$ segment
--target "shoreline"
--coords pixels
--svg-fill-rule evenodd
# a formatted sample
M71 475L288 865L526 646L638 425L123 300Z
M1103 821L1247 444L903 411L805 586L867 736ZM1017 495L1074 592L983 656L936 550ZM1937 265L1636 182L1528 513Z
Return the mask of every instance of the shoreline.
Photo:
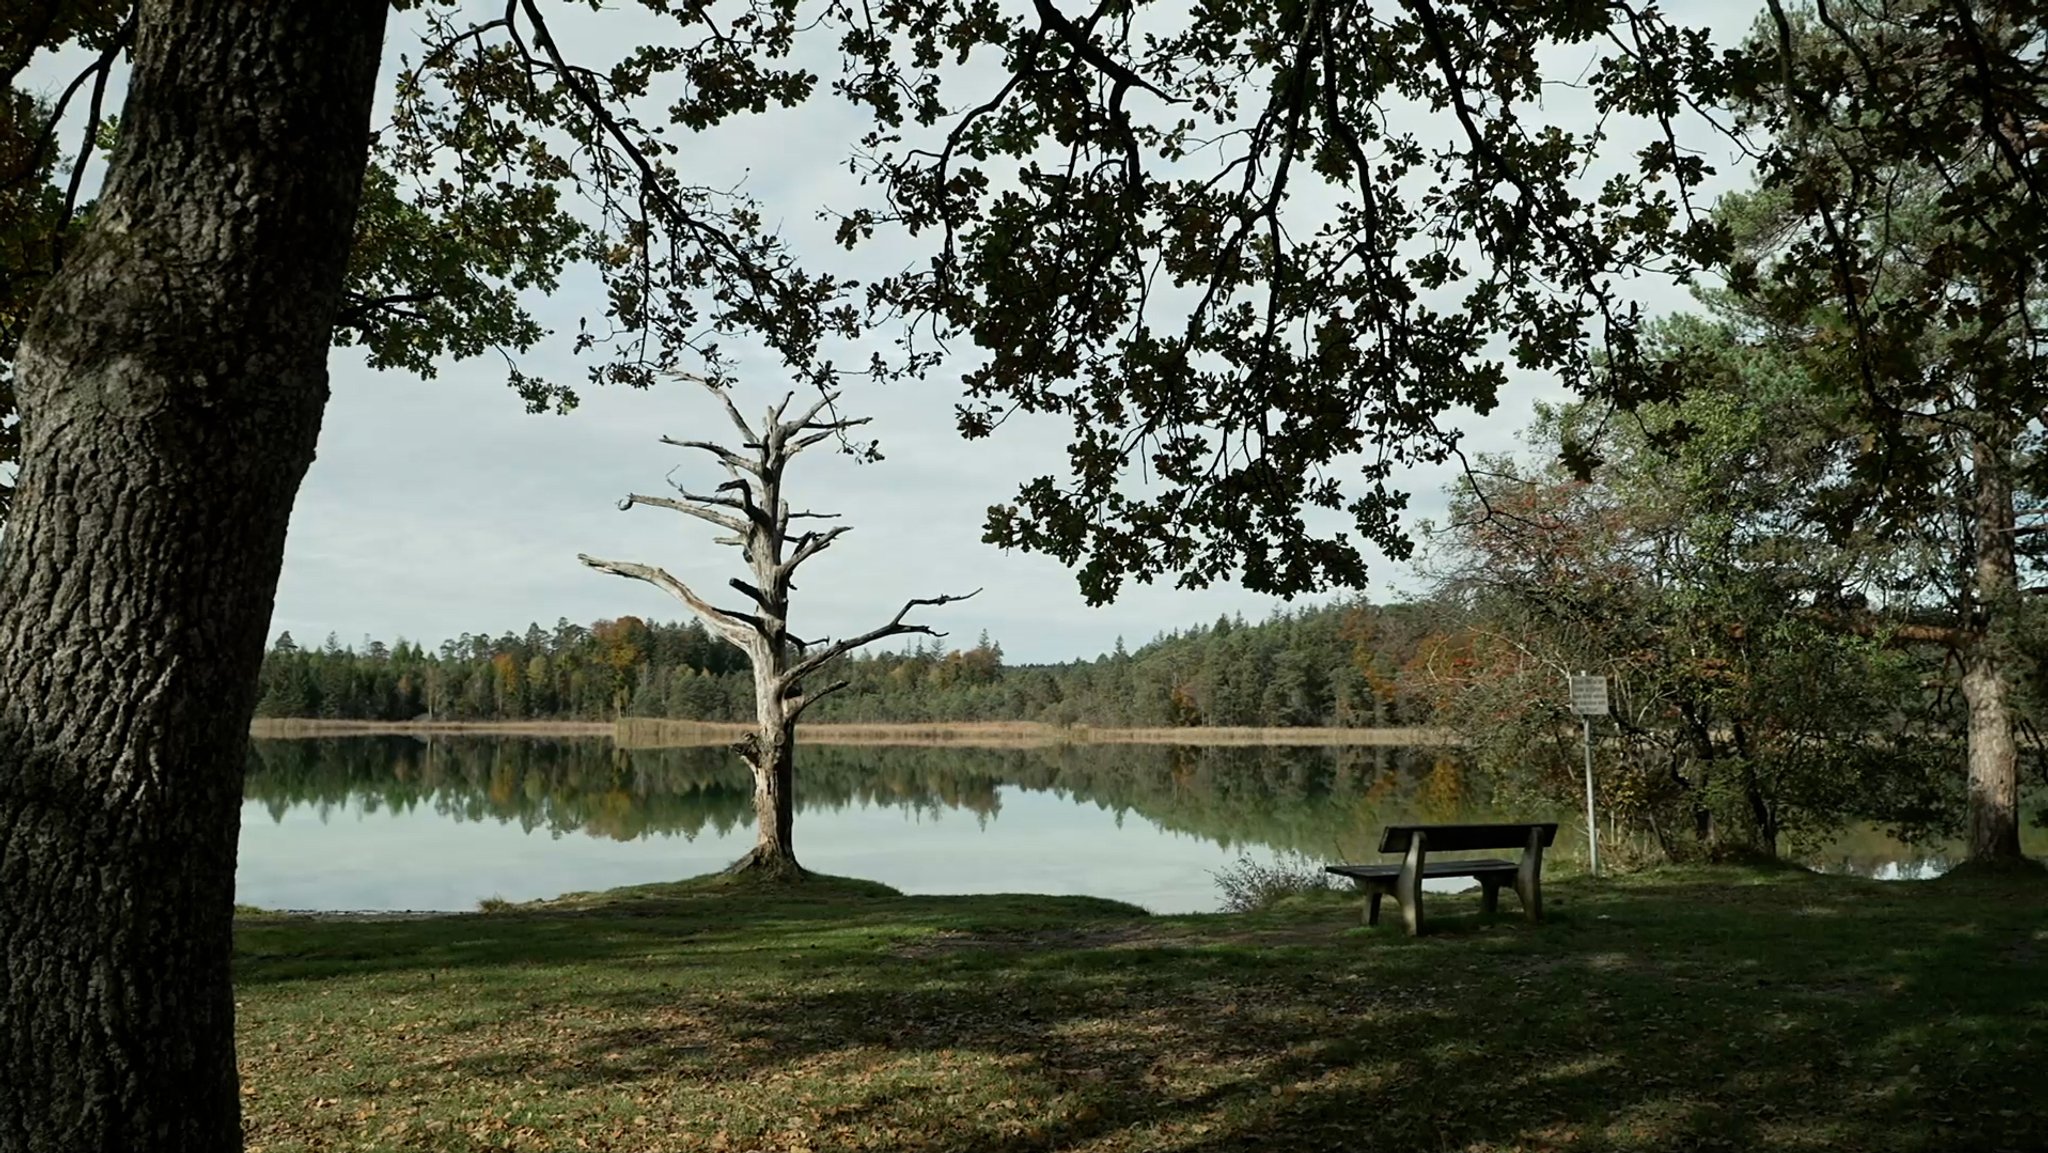
M250 736L257 739L308 739L345 736L456 735L557 736L612 737L615 733L615 723L598 721L499 721L487 722L433 721L390 722L301 718L254 718L250 726Z
M1255 728L1243 727L1121 728L1055 725L1033 722L811 724L799 727L799 739L806 743L833 745L887 745L1004 748L1129 744L1201 746L1453 747L1459 742L1449 730L1421 727L1351 728ZM750 724L627 717L615 722L592 721L392 722L290 718L256 718L249 731L255 739L313 739L362 736L419 736L442 735L606 738L627 749L707 747L731 743L754 729Z

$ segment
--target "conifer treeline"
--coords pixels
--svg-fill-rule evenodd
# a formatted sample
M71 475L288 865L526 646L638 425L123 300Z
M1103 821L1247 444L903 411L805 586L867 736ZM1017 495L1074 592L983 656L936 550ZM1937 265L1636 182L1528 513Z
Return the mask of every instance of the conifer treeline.
M1429 613L1421 607L1354 604L1302 610L1253 625L1229 618L1157 638L1140 648L1060 664L1007 666L1000 646L984 634L972 648L950 649L934 644L847 658L829 676L850 681L850 688L819 702L806 719L827 722L942 722L1016 720L1107 726L1385 726L1429 723L1427 703L1405 690L1399 671L1427 642ZM332 636L319 648L302 647L284 633L264 661L259 716L396 721L423 718L458 721L606 719L621 715L716 721L752 720L752 686L743 656L696 623L663 623L625 617L584 627L567 622L494 637L466 633L431 650L405 640L345 646Z

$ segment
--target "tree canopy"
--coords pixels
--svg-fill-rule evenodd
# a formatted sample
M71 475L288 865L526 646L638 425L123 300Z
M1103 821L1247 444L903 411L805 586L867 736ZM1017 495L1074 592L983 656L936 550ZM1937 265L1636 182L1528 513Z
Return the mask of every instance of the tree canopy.
M2036 146L2046 136L2036 14L2028 4L1906 0L1766 8L1748 40L1720 44L1681 6L1305 0L1248 9L1119 0L1068 12L1051 0L850 5L841 0L646 5L627 48L596 50L578 30L597 17L545 0L515 0L478 12L449 0L409 0L390 113L376 141L336 343L364 346L372 364L430 375L447 359L499 353L510 382L534 409L573 406L578 383L536 371L526 355L547 337L531 301L568 283L598 288L569 343L590 380L645 385L684 360L708 359L716 377L739 346L771 352L800 380L961 370L960 431L989 437L1012 411L1059 413L1073 423L1067 471L1027 479L986 525L991 543L1048 552L1077 567L1085 594L1106 601L1127 578L1202 584L1228 575L1277 594L1364 583L1367 545L1399 559L1410 553L1403 466L1460 457L1459 413L1487 413L1513 371L1541 373L1624 408L1681 387L1671 365L1645 357L1634 277L1718 270L1786 314L1835 309L1845 364L1897 430L1932 385L1900 386L1901 356L1932 328L2015 307L2044 253ZM10 222L0 269L0 363L84 204L80 177L109 116L99 97L133 30L129 4L48 0L24 6L4 31L11 104L0 138ZM872 121L847 157L876 195L844 204L774 206L830 213L843 243L909 254L900 272L865 285L807 268L752 197L690 181L692 136L767 109L847 101ZM1702 198L1710 151L1739 148L1783 213L1771 255L1737 250ZM1929 241L1917 286L1886 276L1888 221L1908 210L1970 223ZM54 101L28 93L20 77L39 51L82 48L91 60ZM2029 380L2010 341L1992 354L2019 409ZM1901 467L1900 440L1889 432L1873 442ZM74 144L50 130L82 120Z
M629 47L588 57L564 50L574 22L604 19L540 0L514 0L480 14L446 0L412 1L390 115L376 140L336 343L364 345L373 365L430 373L443 358L502 353L513 385L534 408L573 405L576 383L536 372L523 355L545 337L529 295L594 275L601 290L569 341L592 380L643 385L684 359L708 359L717 377L737 346L764 348L798 378L827 385L849 370L885 377L963 366L962 432L989 436L1010 410L1061 413L1075 426L1068 475L1033 478L989 516L988 539L1076 563L1089 598L1108 600L1126 578L1204 583L1233 573L1254 589L1285 593L1363 582L1365 543L1406 555L1399 467L1456 453L1455 412L1490 410L1511 365L1626 393L1641 319L1625 284L1633 271L1699 265L1721 251L1711 220L1687 207L1709 168L1677 142L1683 104L1751 81L1761 58L1727 56L1656 8L1330 0L1257 7L1108 2L1088 12L1021 3L647 5ZM813 206L837 215L842 242L913 252L903 272L863 286L806 268L749 196L690 182L690 136L743 116L829 97L851 102L873 121L851 158L876 194L858 203ZM72 88L98 91L130 33L127 5L50 2L25 15L14 33L24 62L42 48L105 46ZM15 190L81 169L85 151L35 137L60 109L17 93ZM1586 70L1586 106L1573 125L1543 110L1560 51ZM1652 143L1616 163L1608 125L1649 125ZM91 207L65 200L50 217L56 235ZM939 352L964 340L972 349L957 363Z

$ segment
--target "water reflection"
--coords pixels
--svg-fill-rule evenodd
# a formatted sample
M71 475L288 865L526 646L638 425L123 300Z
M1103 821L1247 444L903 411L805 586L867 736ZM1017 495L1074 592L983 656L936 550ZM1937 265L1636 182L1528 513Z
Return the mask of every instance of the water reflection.
M1209 873L1239 856L1373 860L1381 826L1397 822L1560 819L1556 864L1569 867L1582 851L1582 827L1567 813L1536 813L1523 804L1502 807L1451 758L1435 751L1384 747L1202 747L1079 745L1046 748L812 747L798 750L798 854L814 869L869 877L919 892L1031 891L1084 893L1132 900L1163 912L1214 908L1218 896ZM752 843L751 787L744 770L723 748L623 749L601 739L363 737L342 740L254 741L246 786L240 900L294 908L471 908L483 896L517 899L684 876L716 869ZM1871 876L1918 877L1946 868L1943 848L1912 850L1869 829L1855 830L1804 858L1822 868Z
M1116 746L1004 749L809 746L799 750L798 853L814 869L873 878L915 892L1069 891L1129 900L1163 912L1212 909L1219 897L1210 873L1244 854L1265 862L1296 853L1319 859L1369 859L1385 822L1480 820L1489 810L1452 762L1428 752L1390 748L1291 748ZM723 749L621 749L602 739L390 738L254 742L247 781L238 899L272 908L470 908L482 897L518 899L689 875L717 868L752 843L751 787L743 769Z
M986 821L1002 812L1004 786L1043 792L1122 815L1134 812L1162 826L1227 848L1254 845L1321 855L1370 853L1380 825L1388 821L1480 819L1488 799L1468 787L1455 762L1423 750L1389 748L1086 746L1011 749L810 746L799 749L797 806L800 814L839 813L851 807L886 806L914 814L962 811ZM278 819L297 806L322 814L426 811L454 821L500 820L528 832L579 833L625 841L651 836L724 836L752 826L751 788L744 770L727 751L713 748L621 749L602 739L388 738L255 742L244 796Z

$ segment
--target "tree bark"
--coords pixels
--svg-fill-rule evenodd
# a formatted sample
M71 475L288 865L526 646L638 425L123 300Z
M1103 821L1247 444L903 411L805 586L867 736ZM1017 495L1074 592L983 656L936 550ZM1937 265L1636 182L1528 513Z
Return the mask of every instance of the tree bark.
M292 501L313 454L327 390L326 363L368 147L369 118L387 5L380 0L316 0L207 4L143 0L121 133L101 199L81 240L39 304L16 361L24 440L15 516L0 547L0 1068L0 1149L30 1153L83 1150L201 1151L241 1145L230 979L232 896L246 735Z
M2018 758L2010 698L2013 663L2012 615L2018 595L2010 437L1997 432L1975 434L1972 445L1975 517L1975 574L1978 638L1965 652L1961 689L1967 707L1968 851L1971 861L2020 859Z
M765 725L748 748L747 760L754 776L757 837L755 848L733 865L732 871L794 879L804 875L793 848L794 772L794 722L780 725Z
M1742 782L1757 849L1766 857L1773 860L1778 859L1778 827L1776 813L1757 770L1757 760L1744 726L1738 721L1731 723L1731 734L1739 761Z

